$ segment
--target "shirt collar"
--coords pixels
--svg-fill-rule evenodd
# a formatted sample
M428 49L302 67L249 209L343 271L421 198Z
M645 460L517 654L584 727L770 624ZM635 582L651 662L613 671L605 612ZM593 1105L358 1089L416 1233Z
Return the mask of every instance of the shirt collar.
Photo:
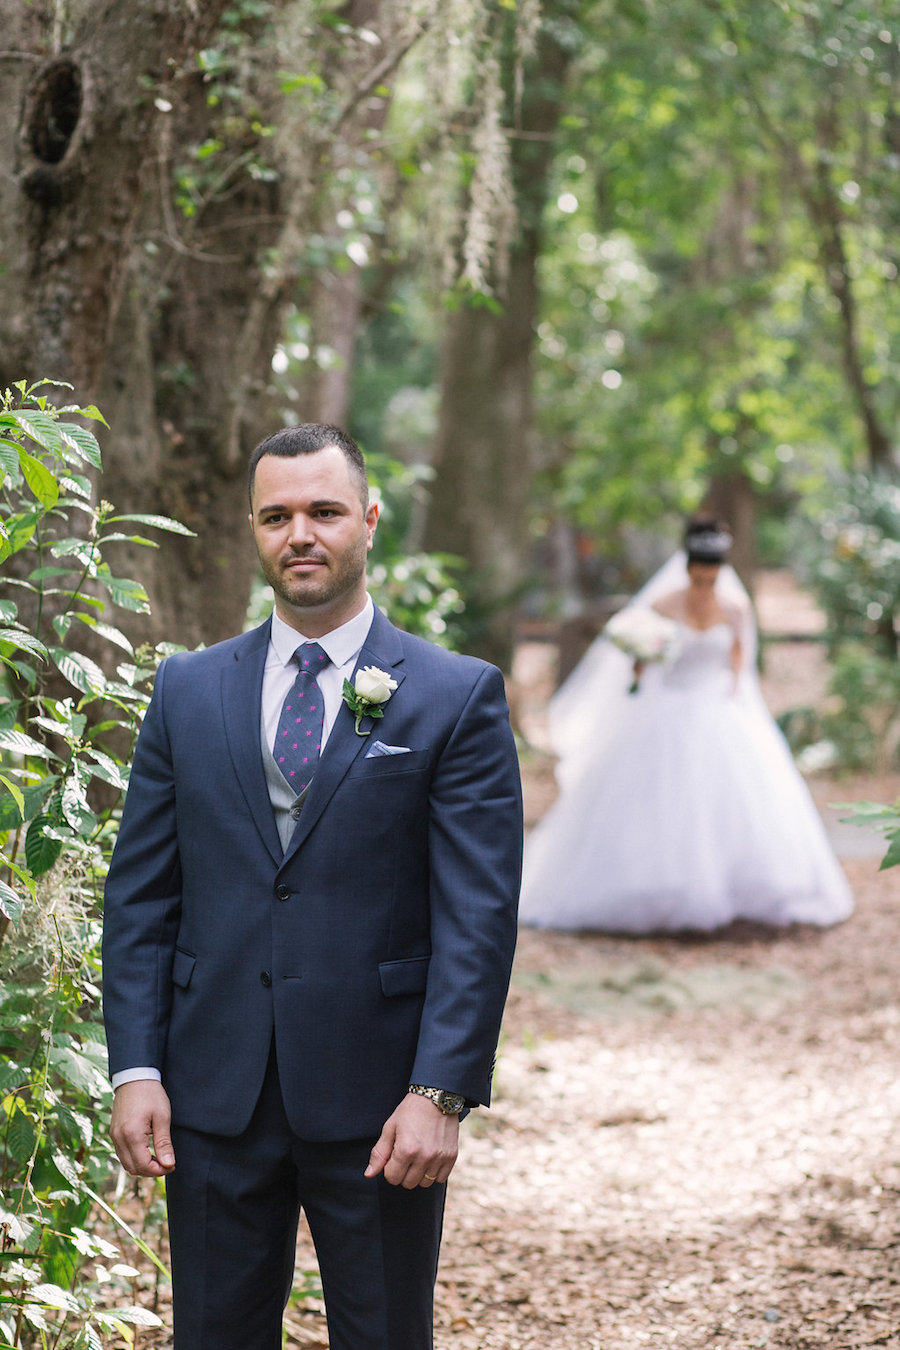
M270 645L285 668L290 662L298 646L305 641L316 641L326 653L334 666L339 668L356 658L365 643L374 615L374 603L368 594L362 611L344 624L318 639L307 638L303 633L287 624L273 610L270 639Z

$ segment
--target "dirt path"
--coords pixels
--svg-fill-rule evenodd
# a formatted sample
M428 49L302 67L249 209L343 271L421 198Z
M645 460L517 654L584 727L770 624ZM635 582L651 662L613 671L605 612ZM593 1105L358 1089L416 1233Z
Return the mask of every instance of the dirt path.
M452 1197L440 1291L440 1348L619 1350L640 1345L710 1347L900 1346L900 1152L895 1142L900 1096L897 1071L900 1030L895 953L900 932L896 886L858 859L850 867L860 910L840 931L797 930L775 937L744 927L714 940L632 940L523 933L493 1110L470 1130Z

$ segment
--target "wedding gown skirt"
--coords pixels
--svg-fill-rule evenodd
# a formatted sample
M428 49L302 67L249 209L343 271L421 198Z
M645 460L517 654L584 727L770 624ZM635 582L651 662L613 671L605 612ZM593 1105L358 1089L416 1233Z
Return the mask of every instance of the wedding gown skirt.
M830 847L822 822L781 734L757 692L735 695L729 661L733 632L724 622L700 633L685 627L679 656L669 667L648 667L637 693L628 697L619 725L603 745L602 708L585 700L578 746L560 764L561 795L527 840L520 918L524 923L560 929L590 929L634 934L668 930L712 930L740 917L782 926L796 922L824 925L846 918L853 906L846 879Z

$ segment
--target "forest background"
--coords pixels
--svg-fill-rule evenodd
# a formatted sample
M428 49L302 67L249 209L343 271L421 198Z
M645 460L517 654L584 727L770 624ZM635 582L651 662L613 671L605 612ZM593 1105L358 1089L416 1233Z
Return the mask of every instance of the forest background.
M105 1249L106 1090L97 1022L96 906L133 738L155 661L171 646L209 643L239 630L261 604L242 479L248 448L287 420L344 424L366 449L386 508L374 573L377 595L399 622L509 666L520 633L552 634L569 662L616 602L676 545L682 513L705 502L733 524L736 564L750 585L760 562L801 569L826 609L833 668L831 705L784 719L795 741L854 769L896 755L900 700L896 658L900 579L898 220L900 216L900 28L885 0L777 0L752 7L726 0L242 0L20 1L5 14L0 61L0 420L4 482L2 771L3 903L3 1317L6 1345L100 1346L105 1335L133 1336L147 1299L121 1310L133 1269Z

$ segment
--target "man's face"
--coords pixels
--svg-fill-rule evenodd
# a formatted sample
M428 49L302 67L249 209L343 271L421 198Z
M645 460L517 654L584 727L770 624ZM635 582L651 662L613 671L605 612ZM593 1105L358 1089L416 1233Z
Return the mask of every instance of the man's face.
M365 601L366 563L378 517L378 506L373 503L363 510L358 482L339 447L329 446L320 451L287 458L264 454L256 466L250 521L264 576L273 589L279 616L309 637L319 637L353 617L361 610Z

